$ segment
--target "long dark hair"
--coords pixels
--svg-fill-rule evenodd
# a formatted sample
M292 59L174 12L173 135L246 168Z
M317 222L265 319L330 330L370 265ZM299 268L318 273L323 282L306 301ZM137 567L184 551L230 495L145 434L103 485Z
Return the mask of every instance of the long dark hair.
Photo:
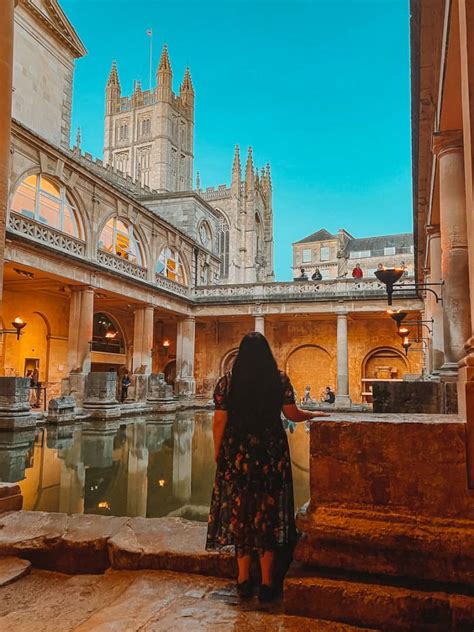
M260 332L251 332L242 339L237 356L232 369L232 376L229 394L229 411L235 422L242 430L256 432L268 427L279 413L283 398L281 377L276 362L266 338Z

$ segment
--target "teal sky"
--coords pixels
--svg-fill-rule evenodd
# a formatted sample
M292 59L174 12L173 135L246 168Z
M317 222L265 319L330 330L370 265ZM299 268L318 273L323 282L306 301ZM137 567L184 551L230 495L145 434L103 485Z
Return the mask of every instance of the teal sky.
M174 75L174 89L178 89L186 65L190 66L196 94L195 171L200 171L202 187L229 183L234 144L238 143L244 156L248 145L253 145L256 166L271 162L274 196L275 267L278 281L291 278L291 244L322 227L334 232L343 227L357 237L412 230L411 187L409 66L409 0L171 0L62 0L61 4L80 35L89 53L77 63L72 126L81 125L83 149L101 157L103 141L104 90L112 59L116 59L123 93L131 94L134 79L141 79L143 87L148 87L149 65L149 41L145 30L153 29L153 76L163 43L167 42Z

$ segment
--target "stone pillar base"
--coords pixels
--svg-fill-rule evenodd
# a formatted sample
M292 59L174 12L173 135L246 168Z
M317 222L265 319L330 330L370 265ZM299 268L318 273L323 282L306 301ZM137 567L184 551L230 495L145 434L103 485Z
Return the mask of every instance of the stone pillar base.
M187 378L182 377L177 379L175 383L176 395L180 398L186 399L190 399L194 397L195 393L196 387L195 379L193 377Z
M91 372L86 376L84 406L84 410L89 413L92 417L106 419L120 416L121 412L119 403L116 398L117 380L116 374L112 372Z
M30 378L8 377L0 377L0 430L22 430L28 428L34 428L36 425L35 417L31 414L29 401L30 391Z
M454 362L452 363L446 363L439 369L439 374L441 381L456 381L458 376L458 364Z
M61 396L73 396L76 403L76 411L79 412L82 410L84 401L85 391L85 386L87 374L85 373L70 373L67 378L64 378L61 383Z
M335 399L335 403L334 405L336 409L345 410L349 410L351 407L352 402L351 401L350 397L347 395L336 395Z

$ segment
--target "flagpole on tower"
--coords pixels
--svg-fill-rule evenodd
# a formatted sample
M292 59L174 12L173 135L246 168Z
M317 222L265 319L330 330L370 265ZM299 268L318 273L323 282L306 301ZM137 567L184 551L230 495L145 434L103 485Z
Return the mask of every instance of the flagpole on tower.
M148 29L146 32L148 37L149 37L150 46L149 55L149 86L150 94L152 91L152 32L153 34L152 29Z

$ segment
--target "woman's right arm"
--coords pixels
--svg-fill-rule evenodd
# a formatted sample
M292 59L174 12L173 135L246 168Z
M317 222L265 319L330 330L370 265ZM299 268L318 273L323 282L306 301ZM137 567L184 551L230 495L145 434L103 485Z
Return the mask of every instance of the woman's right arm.
M300 422L310 420L317 417L326 417L330 416L329 414L321 411L305 411L300 409L294 404L284 404L282 407L282 411L285 417L291 421L296 422Z

